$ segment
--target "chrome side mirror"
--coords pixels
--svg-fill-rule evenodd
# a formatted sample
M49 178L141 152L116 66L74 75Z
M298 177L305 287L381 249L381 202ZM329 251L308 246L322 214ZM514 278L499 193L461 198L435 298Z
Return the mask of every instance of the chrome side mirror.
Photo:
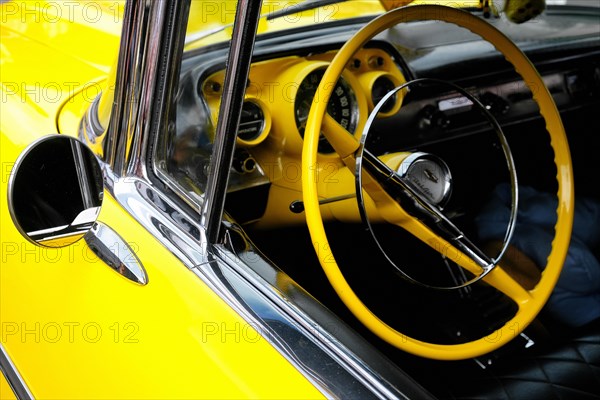
M98 160L89 148L73 137L62 135L50 135L41 138L28 146L22 153L15 164L8 185L8 206L14 223L24 237L36 244L49 247L60 247L69 245L80 239L92 228L99 214L103 196L103 182L102 173Z

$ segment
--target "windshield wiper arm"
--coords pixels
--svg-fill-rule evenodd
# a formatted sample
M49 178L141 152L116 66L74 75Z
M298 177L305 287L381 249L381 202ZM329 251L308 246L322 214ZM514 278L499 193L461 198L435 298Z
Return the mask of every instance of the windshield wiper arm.
M265 18L268 21L305 11L338 3L345 2L349 0L305 0L304 2L295 4L285 8L271 12L261 16L261 19ZM184 44L186 45L205 38L217 33L221 32L228 28L232 27L234 23L223 25L212 29L187 36Z

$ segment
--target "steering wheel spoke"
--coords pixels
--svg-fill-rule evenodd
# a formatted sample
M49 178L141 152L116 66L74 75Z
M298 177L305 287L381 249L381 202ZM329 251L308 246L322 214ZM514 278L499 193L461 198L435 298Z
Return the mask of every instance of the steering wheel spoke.
M330 115L326 113L323 118L322 133L332 146L336 152L342 159L347 159L350 155L353 164L353 155L359 147L359 143L350 132L343 127Z
M501 264L498 264L487 276L483 278L486 283L492 286L513 300L520 307L526 304L534 298L534 291L530 291L525 288L504 269Z
M362 152L365 162L361 162L360 155L357 161L357 169L364 165L367 172L357 184L356 188L360 204L365 203L362 199L362 190L363 186L375 203L380 214L387 222L403 228L421 241L478 277L488 274L494 266L494 262L449 219L442 212L437 206L433 204L408 180L401 177L390 167L366 150ZM364 207L360 207L362 220L368 224L368 218Z

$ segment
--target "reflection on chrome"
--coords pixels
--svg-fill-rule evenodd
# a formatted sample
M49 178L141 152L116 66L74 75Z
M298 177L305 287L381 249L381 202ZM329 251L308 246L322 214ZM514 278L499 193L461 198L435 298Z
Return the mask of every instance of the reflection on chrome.
M127 242L124 241L116 232L106 225L100 222L95 222L90 232L85 235L85 240L89 247L97 256L118 273L128 279L139 284L144 285L148 283L148 277L146 272L134 251Z

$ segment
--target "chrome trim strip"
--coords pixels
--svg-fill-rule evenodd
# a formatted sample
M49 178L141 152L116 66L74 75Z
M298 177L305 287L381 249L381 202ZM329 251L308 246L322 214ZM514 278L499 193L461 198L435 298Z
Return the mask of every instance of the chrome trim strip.
M131 60L136 55L133 43L136 34L135 29L138 26L143 26L143 20L139 19L146 13L135 12L136 8L136 1L128 1L125 6L120 45L113 103L106 135L103 142L103 159L116 170L117 146L117 142L120 131L126 136L130 124L129 117L125 108L126 106L133 107L134 97L134 86L130 81L131 79L129 75L138 70ZM139 0L137 4L143 4Z
M0 368L11 388L18 399L25 400L34 399L34 397L14 364L8 355L2 343L0 343Z
M331 360L340 366L336 369L328 368L321 370L320 375L314 373L314 378L322 380L323 376L328 376L344 386L345 393L335 393L342 398L361 398L372 397L385 399L408 398L384 378L378 374L355 355L327 329L334 326L338 329L343 322L339 321L337 325L322 326L306 314L279 289L265 285L264 279L237 256L223 247L215 246L215 254L230 268L224 269L224 264L220 264L222 273L229 283L244 280L252 285L255 291L254 296L247 294L245 298L240 298L241 305L251 310L260 310L268 302L275 304L284 311L281 315L282 320L262 320L265 324L275 332L283 330L277 324L283 321L289 326L295 329L311 340L310 344L306 343L298 348L286 347L295 363L307 370L316 372L323 367L323 361L331 367ZM277 271L265 263L264 267L272 268L270 272L290 285L285 290L292 293L298 297L310 296L305 292L283 272ZM314 352L321 352L322 359L318 360L314 359ZM236 273L239 277L233 277L231 273ZM260 314L255 317L260 318Z
M216 258L209 263L200 265L193 269L197 276L209 285L213 291L222 294L227 294L226 300L248 323L252 327L298 369L314 385L328 398L338 397L343 398L386 398L379 396L375 396L349 374L347 370L334 366L338 360L331 358L320 349L312 338L293 320L278 310L274 310L261 316L255 312L263 308L273 308L256 290L256 288L250 286L232 269L230 264ZM327 384L334 379L336 384L345 388L342 394L335 386ZM322 353L315 358L317 352Z
M107 182L107 188L122 206L155 237L190 269L197 265L207 262L207 242L203 231L196 222L183 212L176 204L145 181L135 177L119 178L112 175L110 171L106 169L106 173L109 178Z
M94 100L84 115L80 123L79 128L78 136L81 141L88 144L93 145L102 137L106 130L102 125L99 119L99 106L100 100L103 94L101 92Z

